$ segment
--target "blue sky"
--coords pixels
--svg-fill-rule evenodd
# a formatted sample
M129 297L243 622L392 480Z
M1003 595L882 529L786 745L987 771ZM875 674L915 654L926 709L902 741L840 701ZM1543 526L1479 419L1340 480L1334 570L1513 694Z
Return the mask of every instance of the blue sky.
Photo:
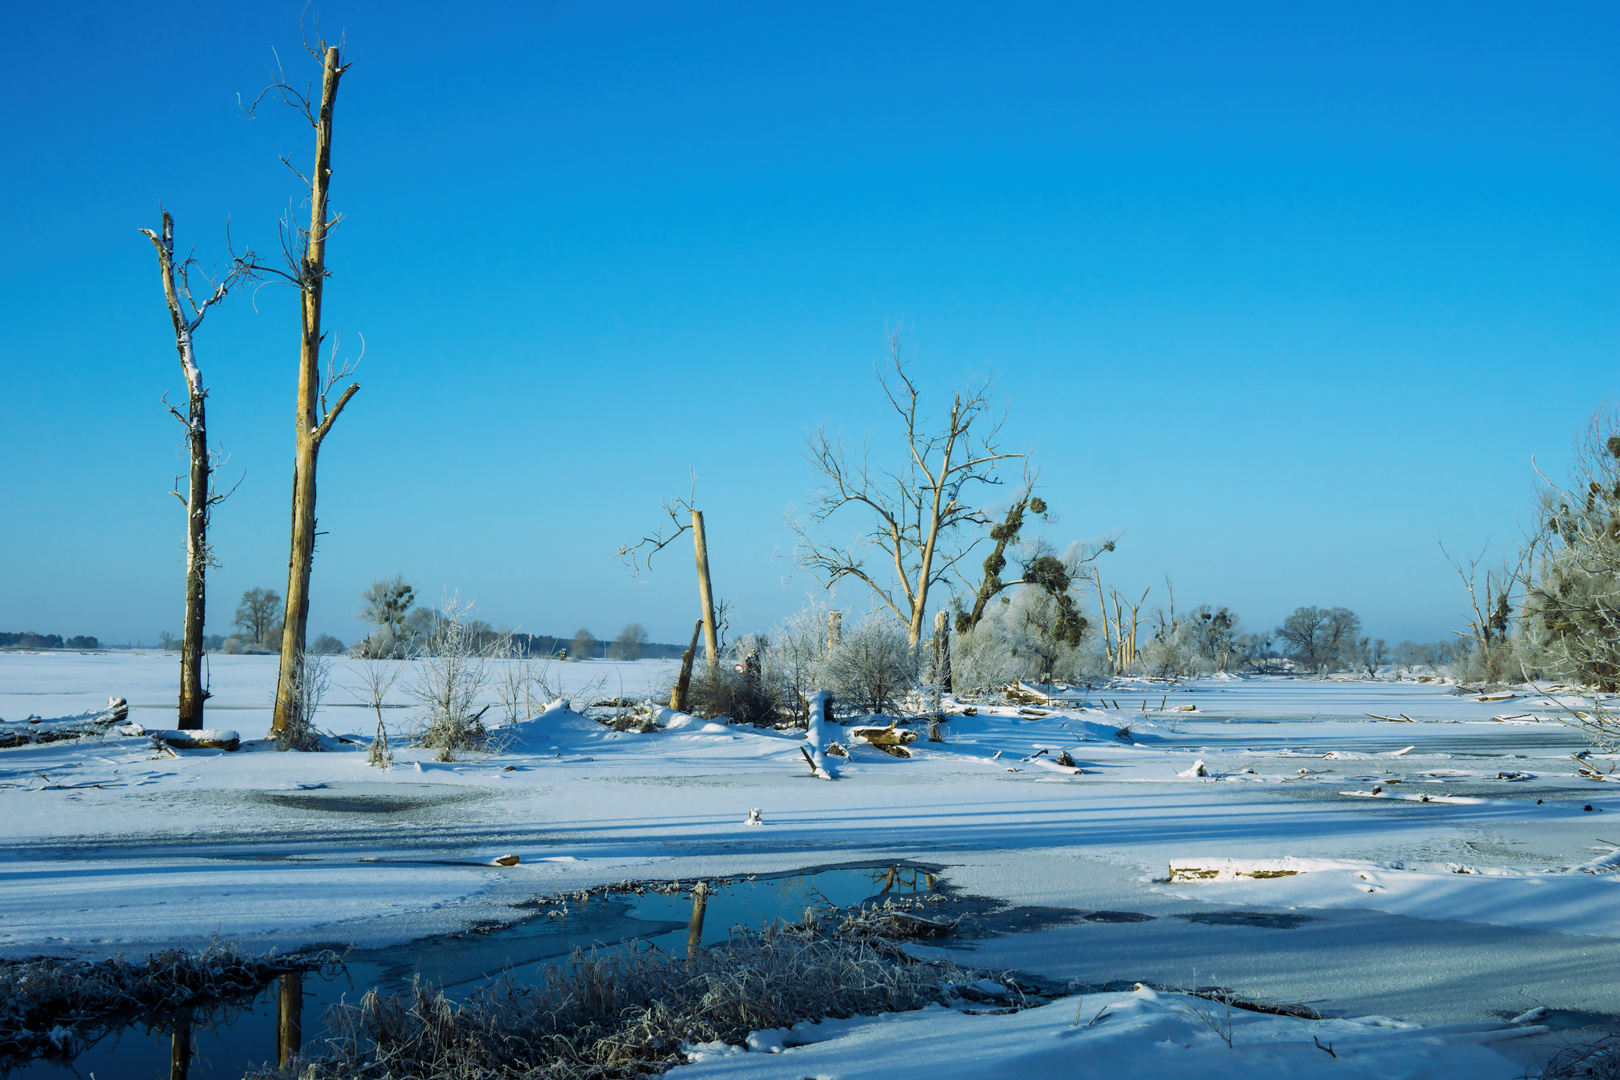
M430 597L458 588L488 621L544 633L645 622L657 640L683 639L697 606L688 557L661 562L639 583L611 556L697 474L719 594L734 598L736 627L768 627L816 586L793 566L784 515L813 491L802 435L821 423L892 448L872 376L887 325L904 319L934 401L972 372L991 372L1010 411L1007 433L1042 468L1057 544L1123 530L1106 579L1135 590L1173 580L1178 604L1231 604L1251 627L1273 626L1298 604L1349 605L1376 636L1437 638L1459 625L1460 589L1437 548L1505 547L1529 518L1536 460L1556 472L1593 409L1614 397L1620 225L1620 20L1614 5L1384 4L623 4L442 6L326 3L311 9L354 59L337 105L333 204L349 216L329 247L328 329L366 340L362 388L323 449L311 630L353 640L358 593L374 578L401 571ZM0 627L149 641L181 624L184 519L167 486L182 467L179 427L158 402L181 385L149 243L161 202L205 263L222 257L226 218L237 241L274 253L277 216L299 192L277 155L303 166L312 140L290 112L265 107L251 123L236 108L273 74L274 48L294 79L317 75L298 43L299 5L55 5L16 13L3 50L8 256L0 265L0 443L5 455ZM216 514L209 631L224 633L243 588L284 588L296 347L294 295L272 283L214 311L198 338L214 435L242 487Z

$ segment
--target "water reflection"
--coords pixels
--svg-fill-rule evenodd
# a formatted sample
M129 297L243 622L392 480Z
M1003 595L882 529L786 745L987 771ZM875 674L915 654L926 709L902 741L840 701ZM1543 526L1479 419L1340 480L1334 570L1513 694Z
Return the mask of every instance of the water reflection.
M245 1000L180 1015L157 1027L136 1024L110 1033L79 1054L70 1064L39 1060L11 1063L0 1058L0 1076L45 1080L95 1077L137 1080L236 1078L269 1062L282 1067L302 1049L305 1008L320 1019L334 1003L354 1003L372 986L384 993L406 990L414 978L443 987L449 996L460 999L506 973L520 983L540 981L542 970L565 959L576 948L623 948L633 941L687 956L725 939L735 926L758 927L775 919L798 920L807 908L825 905L844 907L888 897L933 891L937 881L931 869L908 864L850 867L750 879L673 883L644 887L639 891L599 893L544 907L534 918L491 933L430 938L392 949L350 952L342 967L307 979L303 973L287 973Z

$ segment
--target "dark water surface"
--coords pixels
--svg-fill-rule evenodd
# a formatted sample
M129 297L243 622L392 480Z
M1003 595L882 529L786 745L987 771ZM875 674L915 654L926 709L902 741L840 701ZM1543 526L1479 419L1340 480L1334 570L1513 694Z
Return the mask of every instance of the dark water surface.
M507 973L519 983L537 980L542 969L566 958L576 948L625 948L635 940L671 953L686 950L693 909L691 881L675 892L593 894L587 899L547 905L535 916L496 931L424 939L386 950L351 952L335 977L311 974L302 977L302 1046L318 1051L326 1008L340 1002L356 1003L373 986L385 993L407 989L414 977L443 988L448 996L461 998ZM724 941L734 926L757 927L779 919L797 921L808 907L830 904L845 908L879 896L928 892L937 882L926 867L884 865L830 868L709 884L701 935L703 945ZM274 983L217 1024L193 1028L188 1078L241 1078L249 1069L276 1061L278 1050L278 990ZM74 1077L101 1080L168 1080L171 1075L172 1028L151 1032L134 1025L101 1039L69 1064L34 1061L5 1074L29 1080L63 1080Z

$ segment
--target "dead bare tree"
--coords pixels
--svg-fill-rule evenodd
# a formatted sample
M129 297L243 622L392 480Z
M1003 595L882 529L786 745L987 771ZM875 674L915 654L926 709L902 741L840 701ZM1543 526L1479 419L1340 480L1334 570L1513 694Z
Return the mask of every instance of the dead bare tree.
M177 477L173 494L186 506L186 605L182 636L178 723L180 730L202 730L205 699L210 695L201 682L207 570L214 562L207 538L212 509L231 494L215 490L214 473L222 459L208 447L205 408L208 389L204 386L195 348L195 335L212 306L224 300L233 285L256 277L258 270L252 251L234 259L224 277L208 281L208 295L199 303L192 290L191 272L198 265L192 256L176 262L174 250L174 222L167 209L162 212L161 231L142 229L157 251L161 281L175 336L175 342L189 397L185 414L163 398L167 410L185 427L190 460L187 492L181 493Z
M1092 580L1096 590L1103 622L1103 641L1106 658L1115 674L1126 674L1135 663L1139 649L1138 643L1140 611L1152 587L1145 588L1139 601L1132 603L1114 587L1109 587L1109 596L1105 597L1099 569L1092 567ZM1114 609L1114 618L1110 623L1108 607L1111 598ZM1126 611L1129 615L1127 628Z
M711 670L718 664L720 649L720 622L717 618L711 583L703 511L695 507L695 473L690 497L663 501L662 508L671 523L631 545L622 545L616 555L639 577L645 549L645 561L649 569L652 557L686 532L691 531L693 537L700 604L700 612L706 652L706 664Z
M1467 592L1470 612L1463 614L1470 630L1453 632L1473 639L1480 673L1490 681L1500 681L1511 676L1504 647L1507 643L1517 594L1522 595L1539 537L1534 537L1519 549L1517 563L1510 565L1505 559L1499 567L1479 573L1484 553L1461 560L1451 556L1442 542L1440 546L1445 558L1459 576Z
M997 463L1026 456L1002 451L998 445L1003 419L991 416L990 381L974 379L954 394L947 418L932 432L920 410L920 391L909 371L903 334L891 330L887 365L877 378L900 423L905 440L906 464L893 472L872 467L869 446L854 454L822 427L806 441L811 466L824 478L807 520L789 519L799 539L797 560L824 578L829 588L847 577L860 581L906 625L913 650L923 637L930 588L951 575L980 538L961 543L959 535L966 527L988 525L988 515L967 500L973 485L995 485ZM864 509L874 522L848 546L815 539L810 533L847 505ZM875 550L892 566L893 582L887 581L888 571L867 570L861 549Z
M282 161L307 185L310 214L308 227L298 226L289 215L283 219L281 236L289 270L276 272L301 292L301 332L296 417L290 556L279 675L271 732L277 733L295 720L297 664L305 649L311 571L316 538L316 469L319 450L338 416L360 386L352 380L355 364L338 362L336 341L323 376L319 355L326 336L321 329L323 287L327 275L325 252L328 235L340 224L342 216L328 217L333 110L340 80L350 66L342 61L340 47L318 39L313 45L306 40L306 49L324 65L318 101L313 95L313 85L301 91L290 85L282 72L247 111L249 115L270 94L302 115L315 132L314 168L307 178L283 157ZM340 385L344 387L334 403L328 398Z

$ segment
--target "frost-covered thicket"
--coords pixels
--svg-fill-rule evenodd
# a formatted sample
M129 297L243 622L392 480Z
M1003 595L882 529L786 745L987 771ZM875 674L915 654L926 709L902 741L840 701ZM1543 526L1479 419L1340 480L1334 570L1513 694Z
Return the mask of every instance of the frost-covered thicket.
M439 751L439 760L451 761L458 752L482 748L489 736L481 721L482 710L474 712L474 701L490 680L485 654L478 640L478 631L467 617L473 604L461 600L458 594L445 600L434 623L428 649L414 664L414 678L407 690L418 704L416 743Z
M844 707L855 712L871 714L892 712L901 700L916 687L920 673L920 652L909 644L907 628L893 615L883 611L874 611L845 631L829 651L826 662L827 682L837 701Z
M1549 485L1542 499L1542 528L1534 578L1526 594L1520 649L1527 660L1536 660L1557 678L1609 692L1620 690L1620 425L1613 413L1599 413L1579 447L1570 486Z
M316 715L330 685L331 664L327 657L306 652L301 654L293 668L295 673L290 689L292 708L288 710L285 724L271 735L279 750L316 751L321 749L320 737L314 723Z

